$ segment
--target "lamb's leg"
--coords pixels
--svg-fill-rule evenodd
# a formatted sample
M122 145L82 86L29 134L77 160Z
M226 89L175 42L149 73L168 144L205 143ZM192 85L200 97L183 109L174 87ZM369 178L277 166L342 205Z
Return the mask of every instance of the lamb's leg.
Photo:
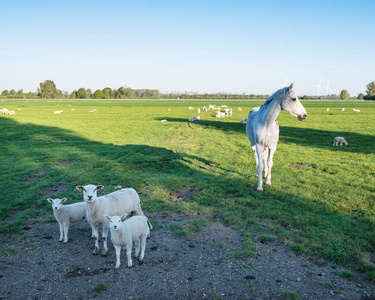
M139 258L139 261L142 262L144 258L145 249L146 245L146 242L147 236L141 236L141 240L140 238L141 244L141 250Z
M59 225L60 233L59 242L62 242L63 240L63 226L59 221Z
M108 253L107 240L109 228L108 226L103 225L103 231L102 235L103 243L103 247L102 256L106 256Z
M138 257L139 256L140 248L140 239L136 239L134 240L135 248L135 257Z
M63 225L64 233L64 238L63 243L67 243L68 239L68 238L69 222L65 222Z
M95 241L95 248L93 252L94 255L98 254L99 250L98 233L98 227L92 226L92 232L93 238Z
M128 264L129 269L131 267L132 267L131 251L132 249L132 242L126 245L126 252Z
M256 145L256 150L258 158L257 170L258 178L258 184L257 191L259 192L263 192L263 188L262 185L263 181L262 179L263 167L264 165L262 153L263 153L263 149L261 145L257 144Z
M119 268L120 266L120 260L121 246L114 245L115 250L116 254L116 261L115 268Z

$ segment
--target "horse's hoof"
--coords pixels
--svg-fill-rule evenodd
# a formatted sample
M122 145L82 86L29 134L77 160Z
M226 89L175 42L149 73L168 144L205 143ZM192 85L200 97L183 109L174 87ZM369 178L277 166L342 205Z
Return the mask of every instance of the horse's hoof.
M272 185L271 182L266 182L266 185L271 186Z
M263 189L259 189L258 187L257 192L263 192Z

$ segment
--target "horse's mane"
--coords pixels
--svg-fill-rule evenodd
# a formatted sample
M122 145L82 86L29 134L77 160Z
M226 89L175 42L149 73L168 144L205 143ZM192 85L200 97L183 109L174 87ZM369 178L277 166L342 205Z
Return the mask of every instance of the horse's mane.
M278 97L282 90L283 92L285 88L281 88L283 89L280 89L275 92L267 98L265 102L262 105L261 103L260 109L269 105L276 97L277 95Z

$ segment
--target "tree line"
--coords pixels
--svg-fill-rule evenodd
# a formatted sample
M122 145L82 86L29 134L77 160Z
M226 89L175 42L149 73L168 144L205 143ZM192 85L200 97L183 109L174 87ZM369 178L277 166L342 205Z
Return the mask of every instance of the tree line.
M129 87L121 87L117 89L112 89L108 87L101 90L99 89L95 90L94 92L90 89L81 88L70 93L57 89L56 84L51 80L47 80L39 84L39 86L36 93L29 92L25 94L22 89L16 91L13 89L9 91L4 89L0 94L0 98L19 98L64 99L143 99L226 99L257 99L261 100L266 99L269 95L260 95L241 93L243 94L221 93L205 93L185 92L161 93L156 89L133 89ZM349 98L349 92L345 89L341 91L340 95L314 96L309 96L305 95L299 98L306 100L340 99L345 100ZM373 81L366 86L366 94L360 93L356 98L362 100L375 100L375 81Z

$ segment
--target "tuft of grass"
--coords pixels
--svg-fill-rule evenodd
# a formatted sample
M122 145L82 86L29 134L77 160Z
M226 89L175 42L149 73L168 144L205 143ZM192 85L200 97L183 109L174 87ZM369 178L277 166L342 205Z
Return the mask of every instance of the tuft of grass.
M351 271L347 270L344 270L340 272L339 275L340 277L348 279L352 281L355 281L357 278L356 277Z
M282 296L286 298L295 300L299 298L298 294L294 292L287 290L283 290L281 294L282 294Z
M106 290L107 290L107 285L104 283L100 283L96 285L95 284L94 291L94 292L98 294Z
M182 225L177 223L173 223L168 226L168 230L169 229L174 232L175 235L179 237L182 237L187 235L188 234L187 232Z
M201 218L197 219L192 219L187 222L187 226L186 226L188 231L191 232L201 232L206 225L207 227L207 222L205 219Z
M258 241L262 243L270 243L276 240L276 237L272 236L264 235L262 235L258 237Z

